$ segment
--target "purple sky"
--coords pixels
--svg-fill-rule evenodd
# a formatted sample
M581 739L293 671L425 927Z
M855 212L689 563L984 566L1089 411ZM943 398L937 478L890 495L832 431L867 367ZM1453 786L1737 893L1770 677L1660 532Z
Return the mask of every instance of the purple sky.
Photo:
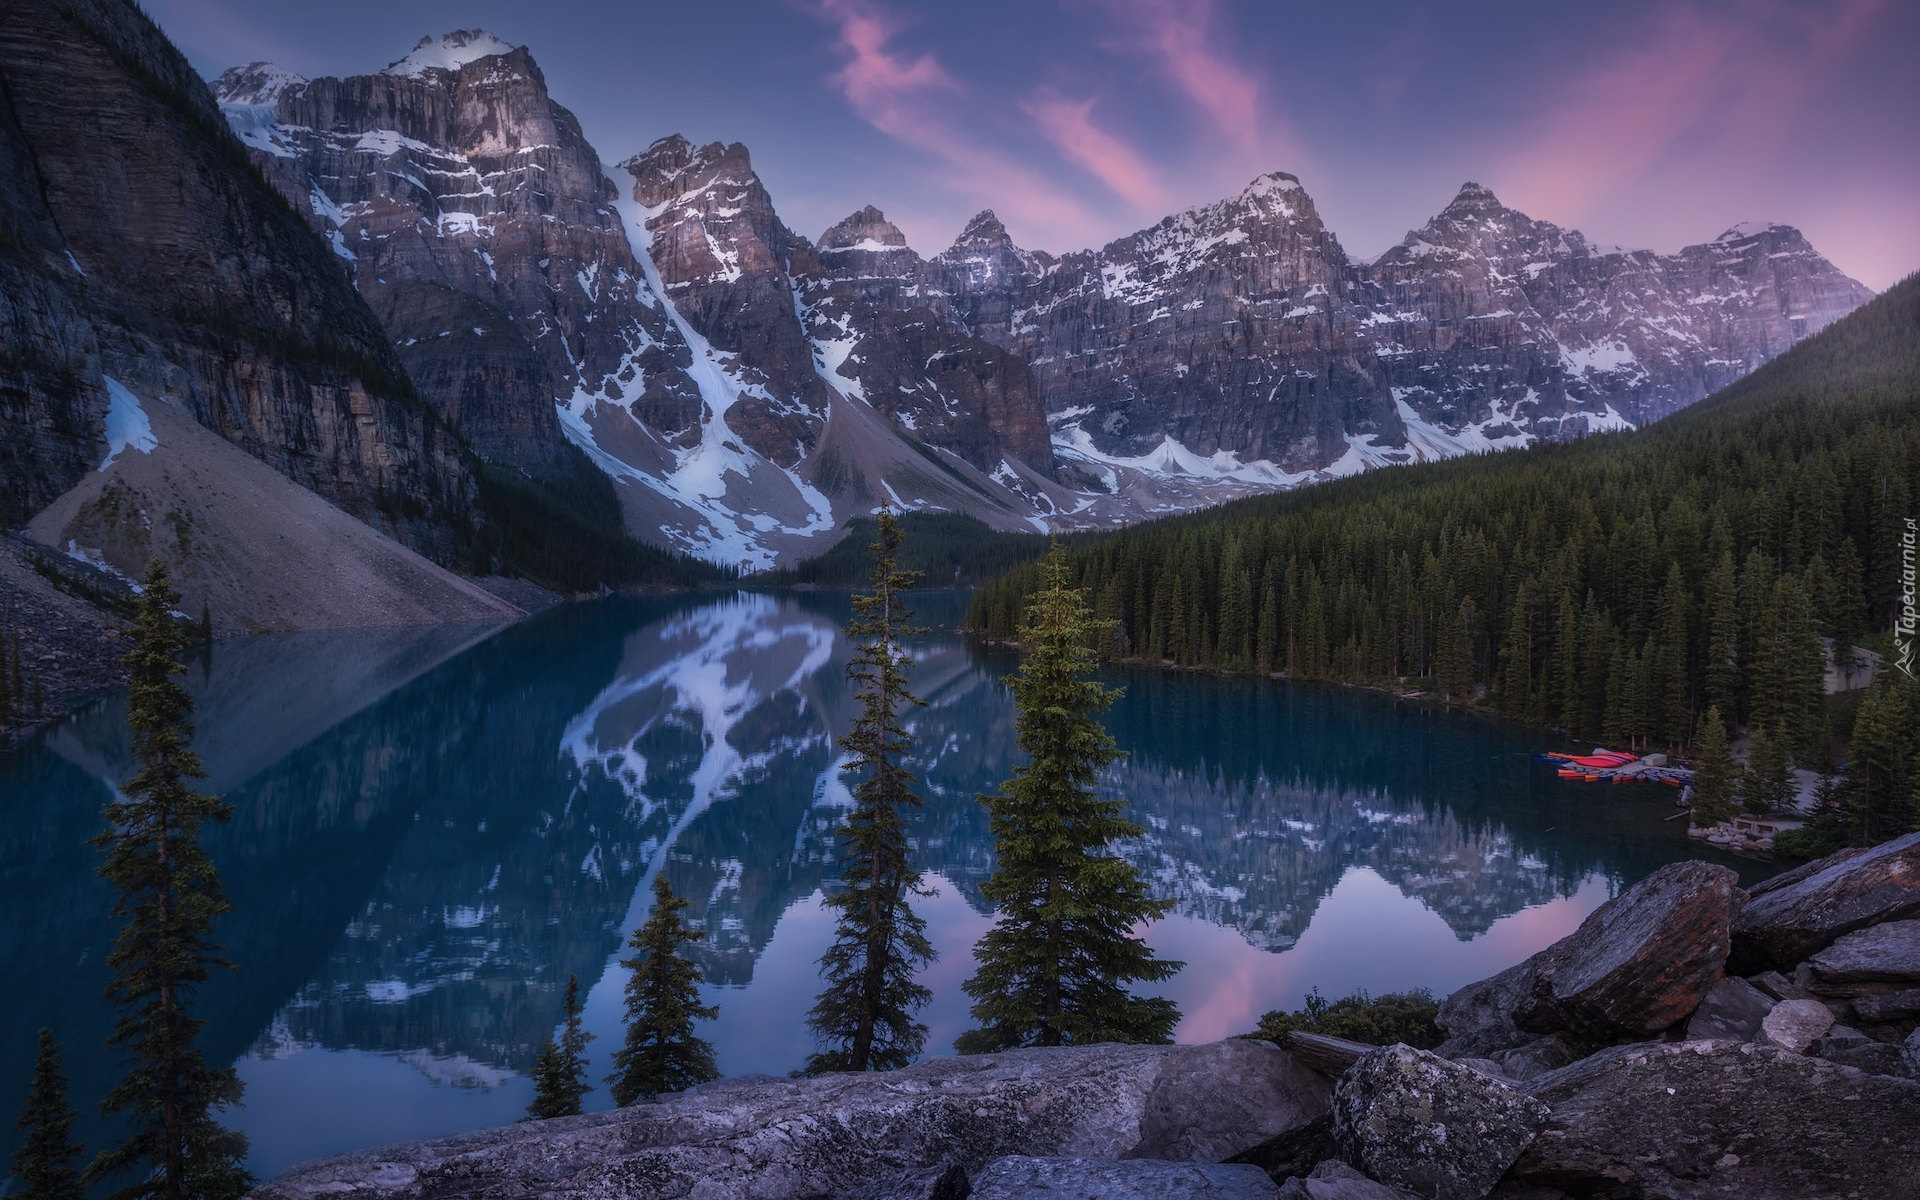
M609 165L668 133L746 143L786 222L810 236L867 202L881 206L923 254L942 250L975 210L994 207L1020 244L1059 252L1103 243L1177 210L1233 193L1261 171L1296 173L1348 250L1373 255L1437 212L1468 178L1489 185L1508 205L1608 242L1671 251L1747 219L1793 223L1846 272L1879 289L1920 267L1920 6L1912 0L1623 0L1593 5L1487 0L1446 5L1398 0L1349 5L1252 0L969 0L967 4L874 0L548 0L333 0L323 5L237 0L145 0L145 6L205 75L262 58L308 75L365 73L403 56L421 35L478 25L533 50L556 100L572 109Z

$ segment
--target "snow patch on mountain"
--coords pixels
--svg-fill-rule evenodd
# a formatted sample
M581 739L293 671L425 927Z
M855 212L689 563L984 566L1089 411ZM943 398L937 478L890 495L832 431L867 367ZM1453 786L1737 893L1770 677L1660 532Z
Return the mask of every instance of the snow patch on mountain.
M389 65L382 73L420 79L433 70L452 71L485 57L512 52L516 47L481 29L452 31L437 39L429 35L421 39L407 56Z
M123 451L134 450L147 455L159 446L149 418L139 398L113 377L103 377L110 397L105 422L105 431L109 451L98 469L105 471Z

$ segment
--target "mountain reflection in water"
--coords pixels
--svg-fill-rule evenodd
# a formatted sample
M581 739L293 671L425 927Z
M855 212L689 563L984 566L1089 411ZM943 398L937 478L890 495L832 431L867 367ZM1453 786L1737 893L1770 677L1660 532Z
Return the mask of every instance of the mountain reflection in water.
M802 1024L831 927L818 898L832 874L833 830L850 800L835 739L852 714L844 595L740 594L569 606L503 631L457 628L264 638L219 647L190 671L211 785L235 805L235 820L207 834L236 910L217 931L241 971L217 975L198 999L211 1058L237 1062L249 1092L233 1123L248 1131L263 1175L304 1157L517 1119L532 1093L525 1073L555 1023L568 974L586 983L596 1086L620 1040L622 941L644 917L652 874L663 871L707 936L695 946L722 1017L707 1029L726 1073L788 1072L812 1049ZM1189 965L1162 989L1182 1005L1181 1041L1242 1033L1268 1007L1297 1007L1305 990L1452 988L1494 972L1565 934L1610 893L1692 851L1663 793L1575 787L1530 764L1541 735L1498 722L1356 690L1145 671L1112 673L1126 692L1108 721L1128 757L1108 778L1149 833L1121 849L1177 907L1147 933L1159 953ZM0 1023L0 1112L17 1110L31 1065L33 1030L48 1024L61 1036L86 1139L107 1138L92 1108L115 1077L101 960L115 930L90 847L110 781L128 776L123 698L112 698L0 756L0 888L9 916L0 945L11 997ZM991 919L978 887L994 864L979 792L997 787L1016 763L1011 702L1002 678L1018 661L936 632L915 643L912 686L928 703L910 714L926 805L911 818L918 863L939 893L919 905L941 958L928 970L930 1049L943 1053L965 1025L969 948ZM927 624L956 624L966 598L937 592L918 598Z

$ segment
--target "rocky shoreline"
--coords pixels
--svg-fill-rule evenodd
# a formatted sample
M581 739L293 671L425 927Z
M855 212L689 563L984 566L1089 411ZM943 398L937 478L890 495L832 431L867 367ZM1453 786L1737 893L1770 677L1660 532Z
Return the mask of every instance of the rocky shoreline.
M1253 1039L1170 1047L1106 1045L927 1060L900 1072L809 1079L739 1078L624 1109L375 1149L299 1165L254 1192L262 1200L349 1196L414 1200L457 1196L739 1200L991 1200L1082 1197L1233 1200L1560 1200L1598 1198L1912 1200L1920 1161L1920 832L1869 850L1846 850L1742 891L1727 868L1691 861L1662 868L1598 909L1573 934L1520 964L1449 996L1438 1019L1449 1039L1434 1051L1302 1039L1287 1049Z

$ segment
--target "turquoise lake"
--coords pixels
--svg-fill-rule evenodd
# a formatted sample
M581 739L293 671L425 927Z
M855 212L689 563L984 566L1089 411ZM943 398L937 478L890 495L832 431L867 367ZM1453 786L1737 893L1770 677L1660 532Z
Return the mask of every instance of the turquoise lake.
M744 593L568 605L506 629L452 627L273 636L219 644L188 673L200 703L198 746L235 819L206 834L235 908L218 931L239 971L220 973L198 996L210 1058L236 1064L248 1093L230 1120L252 1138L252 1168L264 1178L303 1158L517 1120L532 1096L527 1071L556 1021L569 972L586 987L598 1108L619 1036L622 942L645 915L652 875L663 870L708 933L697 948L720 1019L705 1027L724 1073L788 1073L813 1047L802 1024L831 928L818 900L832 877L833 831L848 797L835 740L850 715L844 594ZM1108 779L1150 834L1122 848L1177 905L1146 937L1186 969L1157 990L1179 1001L1181 1042L1246 1032L1268 1008L1295 1008L1311 986L1328 996L1427 987L1440 994L1508 966L1569 932L1607 897L1668 862L1697 855L1665 789L1570 785L1530 758L1563 742L1517 725L1361 690L1189 674L1113 670L1107 681L1125 689L1108 722L1128 757ZM115 930L91 846L111 784L129 774L122 700L112 696L0 753L0 972L0 1154L9 1154L39 1026L56 1029L90 1149L109 1135L93 1108L115 1079L102 960ZM994 863L979 792L996 788L1016 762L1007 674L1018 660L953 636L966 597L934 592L916 598L930 633L915 643L914 689L929 703L912 715L926 805L913 819L919 865L939 893L919 906L941 958L928 969L930 1052L945 1052L965 1026L971 945L991 921L978 889ZM1772 867L1724 857L1750 883Z

